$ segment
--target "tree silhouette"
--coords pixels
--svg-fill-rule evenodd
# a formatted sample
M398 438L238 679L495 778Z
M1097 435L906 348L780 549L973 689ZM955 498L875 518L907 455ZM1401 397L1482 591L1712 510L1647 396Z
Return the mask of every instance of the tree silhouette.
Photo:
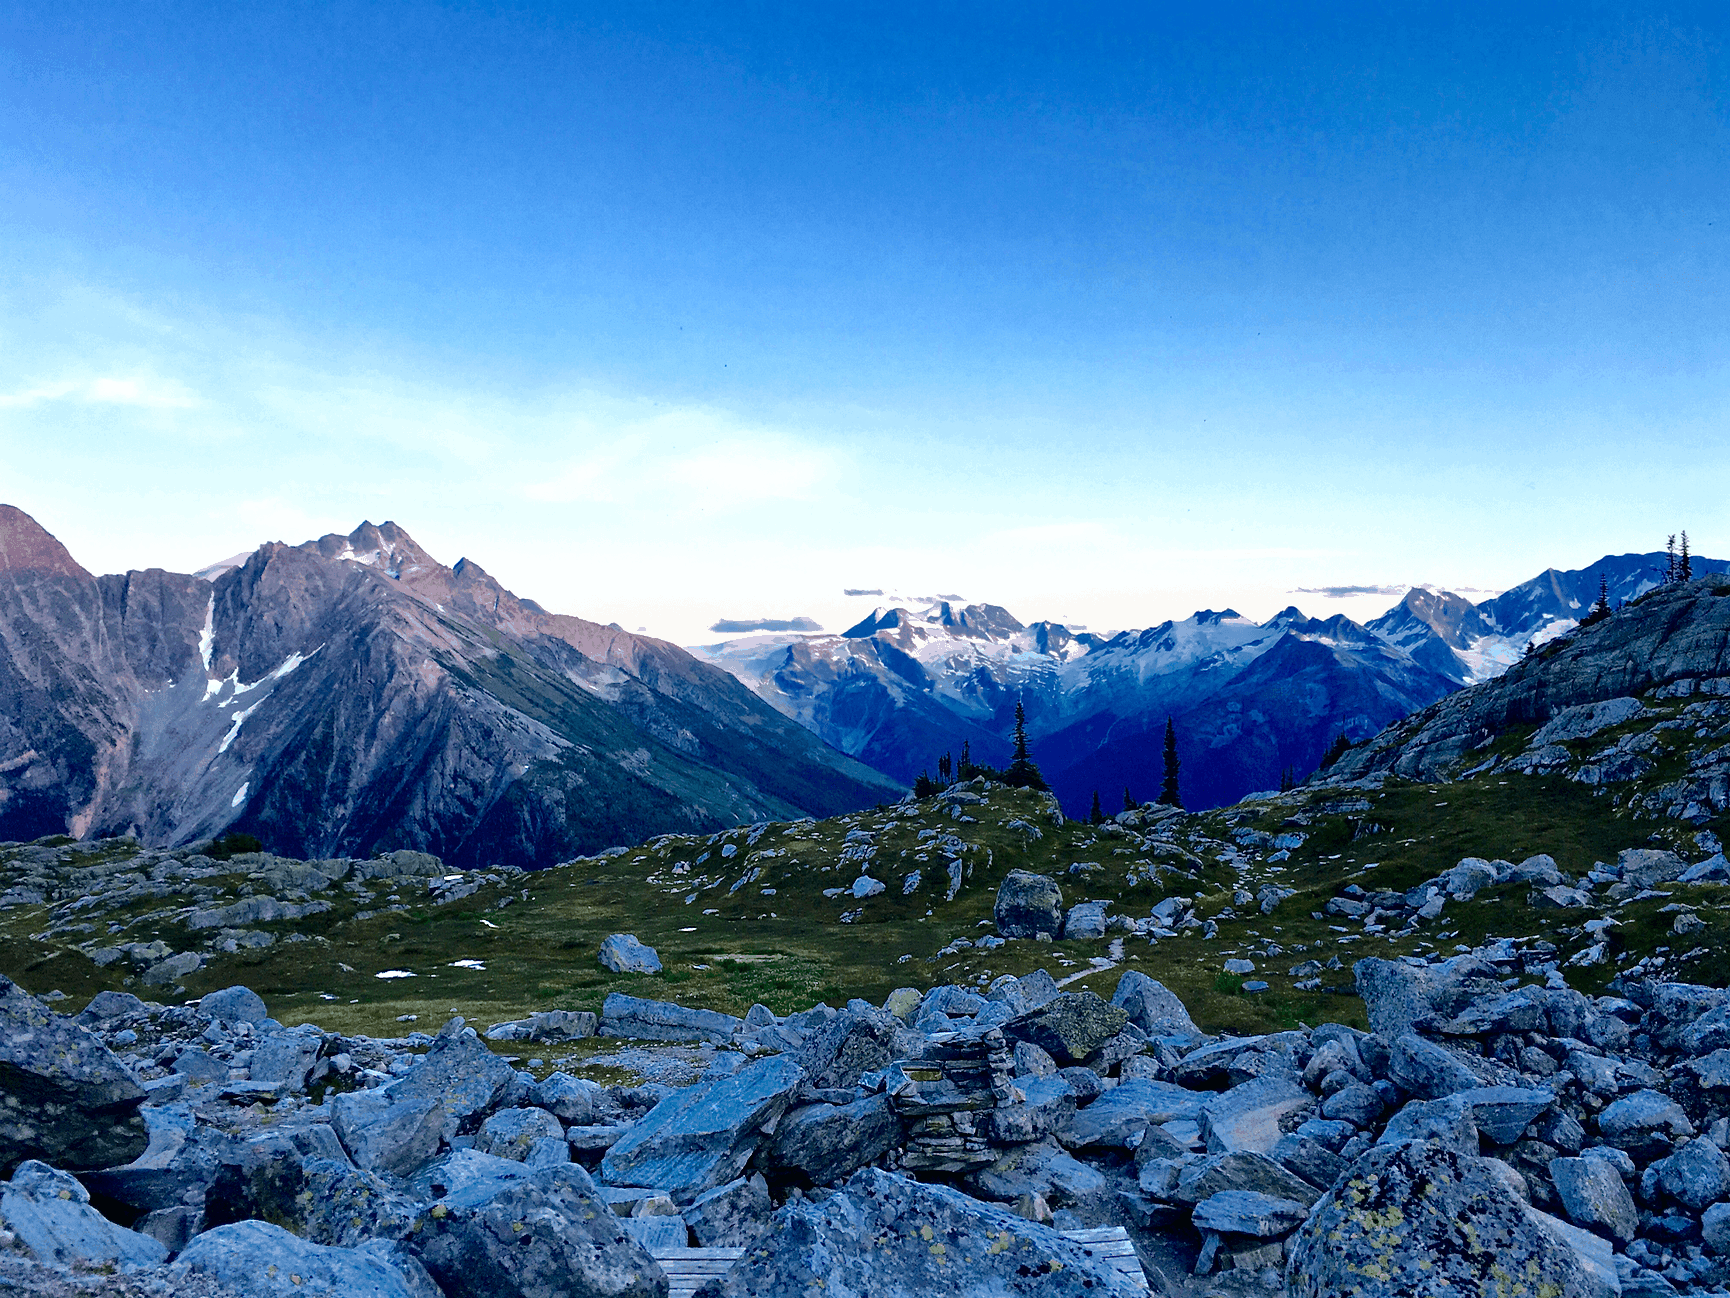
M1047 788L1046 782L1030 755L1026 733L1025 711L1023 703L1018 700L1015 711L1014 756L1005 774L1004 782L1013 787L1025 787L1043 790Z
M1104 817L1099 793L1097 789L1093 791L1091 807L1089 817L1089 823L1095 825L1103 823Z
M1598 598L1580 624L1582 628L1593 625L1609 617L1611 612L1607 591L1607 578L1600 574L1600 589Z
M1123 802L1123 809L1126 811L1132 811L1137 809L1138 805L1131 794L1129 786L1126 785L1124 789Z
M1161 790L1158 800L1159 804L1182 808L1179 788L1179 774L1180 764L1177 753L1177 744L1175 728L1172 718L1168 716L1163 745L1163 776Z
M1664 582L1671 585L1677 578L1676 536L1672 534L1668 537L1666 546L1667 560Z
M1680 553L1678 563L1678 580L1684 582L1692 580L1692 569L1688 535L1685 529L1681 534Z

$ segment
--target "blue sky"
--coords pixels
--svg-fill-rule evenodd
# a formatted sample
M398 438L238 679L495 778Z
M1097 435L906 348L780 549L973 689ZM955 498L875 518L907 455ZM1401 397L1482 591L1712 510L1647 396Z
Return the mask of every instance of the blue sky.
M1486 590L1690 530L1702 552L1728 552L1727 25L1721 11L1611 6L1238 6L780 6L72 5L0 5L0 498L33 512L91 568L194 567L238 550L392 517L447 563L465 554L548 606L693 642L718 618L851 617L843 587L949 592L1102 627L1142 626L1201 606L1373 613L1389 596L1331 600L1297 588L1427 582Z

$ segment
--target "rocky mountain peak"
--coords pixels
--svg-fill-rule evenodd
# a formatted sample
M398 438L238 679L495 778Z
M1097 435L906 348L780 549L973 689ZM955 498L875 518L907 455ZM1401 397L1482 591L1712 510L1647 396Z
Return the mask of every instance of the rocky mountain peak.
M29 515L13 506L0 504L0 572L11 574L37 573L57 575L83 581L93 581L91 574L76 562L64 545Z

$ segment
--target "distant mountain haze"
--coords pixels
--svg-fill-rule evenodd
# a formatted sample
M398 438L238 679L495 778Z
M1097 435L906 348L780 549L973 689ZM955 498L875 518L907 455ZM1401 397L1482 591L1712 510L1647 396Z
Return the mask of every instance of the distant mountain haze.
M1663 579L1665 554L1610 555L1582 569L1550 571L1477 604L1454 593L1414 587L1387 613L1364 626L1343 616L1316 620L1293 606L1259 624L1230 610L1203 610L1181 621L1104 637L1047 621L1024 625L1004 608L934 597L880 607L839 635L758 635L692 648L693 654L731 670L763 698L843 751L904 782L967 743L975 760L1000 765L1009 754L1015 703L1025 702L1036 759L1071 815L1086 814L1095 788L1114 807L1126 786L1139 801L1155 798L1161 778L1163 729L1169 715L1177 726L1183 797L1191 808L1213 807L1312 773L1338 734L1356 741L1468 684L1493 678L1518 661L1528 646L1573 628L1598 596L1602 576L1613 606L1653 588ZM1725 561L1695 558L1695 575L1730 569Z
M454 864L543 864L665 831L712 829L762 819L834 814L899 796L896 781L842 754L773 709L725 672L668 643L547 610L505 589L470 559L446 568L391 522L294 546L272 543L194 575L151 570L96 578L24 512L0 505L0 839L133 833L150 844L180 845L231 830L251 831L279 852L306 857L364 854L404 846L433 851Z

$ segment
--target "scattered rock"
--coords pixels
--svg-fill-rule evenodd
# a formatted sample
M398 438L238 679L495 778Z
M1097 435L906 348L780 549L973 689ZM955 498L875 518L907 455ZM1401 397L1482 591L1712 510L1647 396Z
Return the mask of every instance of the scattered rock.
M613 973L625 973L653 974L662 972L662 965L655 950L645 945L633 934L613 934L603 941L599 950L599 962Z
M1594 1293L1574 1253L1529 1217L1527 1206L1478 1160L1430 1142L1408 1142L1374 1147L1317 1205L1292 1238L1284 1279L1293 1298L1328 1298L1349 1293L1361 1298L1455 1298L1462 1293L1545 1294L1558 1298L1586 1298Z
M86 1028L52 1011L10 980L0 976L0 1176L10 1177L25 1159L36 1159L55 1167L96 1168L126 1163L144 1152L149 1141L139 1110L146 1094L119 1060Z
M999 887L994 906L993 917L998 933L1005 938L1035 938L1042 934L1054 939L1063 936L1062 894L1059 885L1051 877L1013 869Z

